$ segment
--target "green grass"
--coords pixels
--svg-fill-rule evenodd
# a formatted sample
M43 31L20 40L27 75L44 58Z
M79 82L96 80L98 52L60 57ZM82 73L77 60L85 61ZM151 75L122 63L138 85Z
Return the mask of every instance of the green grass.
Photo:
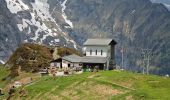
M145 75L123 71L102 71L95 73L91 73L87 72L79 75L73 75L65 77L55 77L45 76L36 80L33 84L25 86L24 89L28 92L28 96L19 98L21 97L20 96L17 92L15 96L14 95L14 100L22 99L23 100L95 100L93 99L102 100L154 100L169 100L170 98L170 94L169 96L170 90L170 78L156 76L154 75Z
M7 81L3 81L1 80L9 75L9 70L2 65L0 65L0 88L2 88L6 85Z
M0 65L0 88L2 89L5 89L4 88L9 82L9 80L2 80L5 78L9 75L9 70L2 65ZM0 100L4 100L7 95L6 93L5 95L1 96L0 95ZM4 94L4 90L3 91Z

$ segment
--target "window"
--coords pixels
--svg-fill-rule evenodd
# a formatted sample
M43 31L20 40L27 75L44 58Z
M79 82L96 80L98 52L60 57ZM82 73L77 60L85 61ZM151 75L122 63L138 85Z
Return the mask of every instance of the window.
M92 50L90 50L90 55L92 55Z
M97 54L97 49L96 51L96 56Z
M101 55L103 55L103 50L101 50Z

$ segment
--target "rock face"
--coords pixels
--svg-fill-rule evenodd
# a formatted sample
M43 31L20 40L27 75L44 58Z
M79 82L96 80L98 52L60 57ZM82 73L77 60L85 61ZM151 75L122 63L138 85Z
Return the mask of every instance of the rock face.
M20 32L17 26L15 20L16 22L16 20L13 14L11 14L9 10L8 10L6 6L6 2L3 0L1 0L0 7L0 57L1 63L5 63L3 61L7 59L12 53L19 44L21 43L23 33L22 35L21 33L23 32Z
M170 13L166 7L162 4L152 2L158 2L158 0L140 0L6 0L2 0L0 12L1 17L0 18L5 20L0 20L1 33L0 35L1 41L0 55L8 54L5 58L1 57L2 60L6 59L18 45L23 42L33 42L40 43L48 45L66 45L77 49L77 45L82 45L84 41L88 38L94 38L98 37L103 38L114 38L118 43L116 52L117 64L121 66L121 48L124 47L124 64L123 68L140 71L142 65L142 48L144 49L148 48L152 50L152 57L150 61L150 72L156 73L158 74L163 73L169 74L170 64L169 62L170 58L170 41L169 43L170 35ZM9 38L7 44L5 35ZM168 4L168 0L160 3L164 3Z
M164 4L170 11L170 0L150 0L154 3L161 3Z
M79 43L83 43L86 38L97 37L111 37L118 41L117 52L116 50L117 58L117 63L120 64L121 62L121 57L120 50L123 45L124 51L124 64L123 68L127 68L133 70L141 70L140 66L144 66L142 64L143 57L142 59L142 49L146 49L148 48L152 50L152 54L150 64L150 72L157 73L170 73L169 69L170 63L168 62L170 59L169 55L170 53L170 41L169 43L170 35L170 13L166 7L162 4L152 3L148 0L80 0L70 0L66 3L67 7L65 11L68 17L74 24L74 29L72 33L73 38Z

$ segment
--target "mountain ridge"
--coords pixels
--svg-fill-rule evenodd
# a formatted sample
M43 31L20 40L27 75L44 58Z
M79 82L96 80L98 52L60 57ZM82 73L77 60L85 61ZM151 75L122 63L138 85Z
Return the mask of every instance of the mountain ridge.
M170 1L168 0L151 0L151 2L156 3L161 3L164 4L170 11Z

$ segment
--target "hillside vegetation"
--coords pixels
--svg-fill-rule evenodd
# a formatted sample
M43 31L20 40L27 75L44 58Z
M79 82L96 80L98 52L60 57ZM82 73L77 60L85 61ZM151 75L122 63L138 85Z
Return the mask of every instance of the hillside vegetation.
M76 50L70 48L64 47L57 47L57 52L54 52L54 48L41 45L37 44L29 43L24 43L26 44L22 44L13 54L8 61L7 60L6 66L8 66L12 69L11 70L10 76L14 77L19 75L20 70L21 71L30 72L36 72L40 70L42 68L49 67L50 65L50 63L53 59L53 53L56 53L57 56L60 57L68 55L75 54L80 55L80 53Z
M62 57L66 55L68 55L75 54L80 56L81 54L81 53L74 49L65 47L59 47L58 50L58 54L61 58Z
M9 74L9 69L6 68L2 65L0 65L0 88L3 88L6 84L7 81L3 81L5 77L6 78Z
M21 45L13 54L7 62L7 64L10 68L11 66L11 75L13 76L17 76L19 72L19 71L34 72L38 71L41 68L48 67L50 64L51 59L52 61L52 55L49 48L45 46L39 45L37 44L28 43Z
M156 76L150 75L145 75L139 74L123 71L99 71L101 72L93 73L85 72L85 73L78 75L74 75L66 77L55 77L57 78L46 76L38 79L32 83L21 88L27 91L27 96L22 97L20 93L16 92L13 98L15 100L21 100L19 99L26 100L95 100L93 99L102 100L168 100L170 97L169 95L170 91L170 78ZM18 91L20 90L19 88Z

